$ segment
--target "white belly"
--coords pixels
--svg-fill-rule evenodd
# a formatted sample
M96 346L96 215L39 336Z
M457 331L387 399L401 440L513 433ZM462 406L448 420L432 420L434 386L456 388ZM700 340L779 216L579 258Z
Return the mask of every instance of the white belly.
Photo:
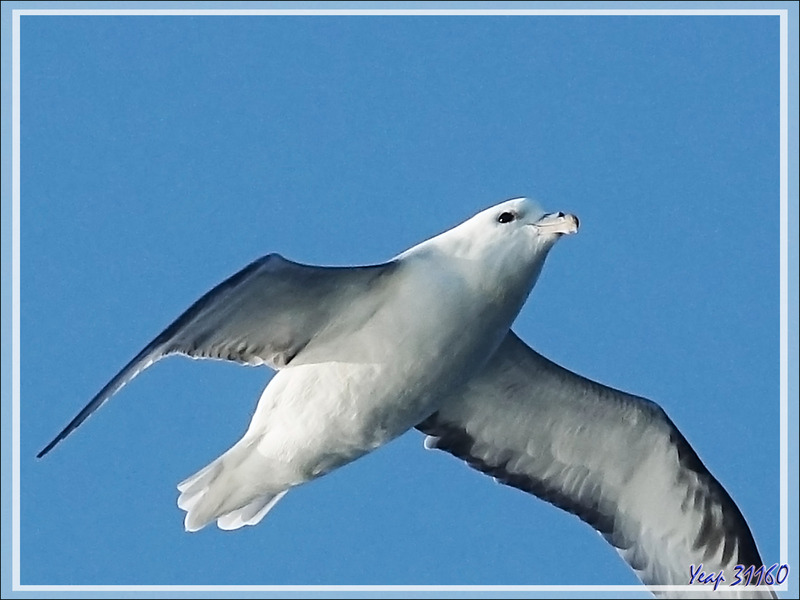
M386 364L322 363L286 368L278 373L263 392L245 438L257 439L257 449L262 455L289 465L296 478L295 485L313 478L351 461L397 437L436 410L429 394L421 393L413 381L406 386L397 379L402 374ZM398 381L397 385L390 385L389 381Z

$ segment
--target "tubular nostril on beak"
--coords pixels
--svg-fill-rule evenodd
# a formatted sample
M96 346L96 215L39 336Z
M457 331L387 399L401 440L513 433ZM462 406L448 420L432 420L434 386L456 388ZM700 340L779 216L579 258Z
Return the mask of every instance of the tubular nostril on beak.
M579 227L578 219L573 214L566 214L560 211L547 214L534 224L538 233L543 234L548 234L569 235L577 232Z

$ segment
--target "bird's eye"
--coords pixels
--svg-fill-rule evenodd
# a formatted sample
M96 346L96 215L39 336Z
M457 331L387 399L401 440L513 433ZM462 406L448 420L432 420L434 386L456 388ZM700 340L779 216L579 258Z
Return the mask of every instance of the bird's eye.
M502 223L508 223L516 219L516 215L511 212L502 212L497 218L497 222Z

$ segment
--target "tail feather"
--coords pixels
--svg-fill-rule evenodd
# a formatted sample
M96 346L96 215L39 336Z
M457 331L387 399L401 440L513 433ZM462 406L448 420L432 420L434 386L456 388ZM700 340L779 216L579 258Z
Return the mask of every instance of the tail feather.
M255 500L246 506L223 515L217 519L217 524L220 529L227 530L234 530L242 527L246 525L255 525L261 521L264 517L287 492L287 489L273 496L263 496Z
M179 508L189 513L203 497L207 492L209 484L216 478L221 467L221 461L218 459L183 481L177 486L178 490L182 492L179 497L177 503Z
M220 457L178 485L180 495L177 501L178 507L186 512L184 524L186 530L192 532L201 529L216 519L220 528L228 530L258 523L286 492L288 485L277 482L265 482L265 473L271 472L265 459L248 447L236 445Z

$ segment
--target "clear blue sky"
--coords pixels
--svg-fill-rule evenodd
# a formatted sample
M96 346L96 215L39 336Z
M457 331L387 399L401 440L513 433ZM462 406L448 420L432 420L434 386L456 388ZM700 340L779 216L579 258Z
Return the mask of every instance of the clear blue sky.
M768 564L779 561L779 61L778 17L284 17L22 17L21 575L23 584L631 584L639 581L611 547L580 520L526 494L497 484L444 453L425 451L417 431L289 495L259 526L230 533L211 527L197 534L184 533L174 485L226 450L243 432L270 371L173 357L144 373L42 462L33 456L117 370L202 293L252 260L273 250L303 263L347 265L379 262L501 200L522 194L538 198L547 209L573 212L581 218L580 234L560 241L514 328L533 347L574 372L660 402L739 505Z

